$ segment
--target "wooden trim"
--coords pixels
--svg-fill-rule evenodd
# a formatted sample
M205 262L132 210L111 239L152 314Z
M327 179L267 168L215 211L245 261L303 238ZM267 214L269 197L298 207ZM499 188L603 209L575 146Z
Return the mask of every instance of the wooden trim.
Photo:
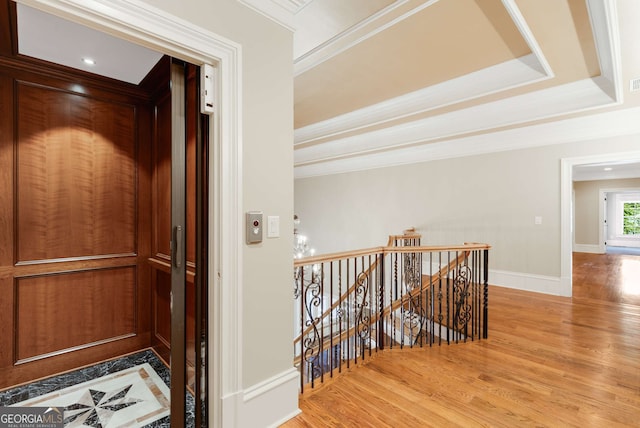
M16 22L16 12L15 14L16 7L14 1L4 0L0 0L0 55L5 56L13 55L14 49L14 39L13 34L15 34Z
M51 259L34 260L30 260L20 261L16 262L15 266L22 266L39 265L51 263L61 263L79 261L99 260L108 259L124 258L135 257L137 253L125 253L121 254L115 254L93 255L82 256Z
M457 245L418 246L402 247L387 246L375 247L365 249L333 253L298 259L294 259L294 267L298 267L308 265L334 261L368 255L395 253L420 253L437 252L460 251L465 251L486 250L491 248L490 244L470 243L469 244Z
M90 343L86 343L81 345L52 352L35 356L33 357L17 360L15 363L16 366L52 357L61 355L95 346L106 344L112 342L134 337L137 335L135 333L131 333L125 335L109 338L94 342Z
M58 264L52 263L33 264L16 266L12 269L13 276L17 278L24 278L44 275L61 274L94 270L115 268L136 266L137 257L133 256L110 259L89 259L77 261L72 261Z
M13 230L14 216L14 179L13 168L15 152L15 147L13 143L14 103L13 99L14 93L12 78L0 74L0 216L1 220L0 225L0 277L4 275L2 266L9 266L13 264L14 260Z
M406 239L419 239L423 236L419 233L417 233L414 227L404 230L402 235L389 235L387 246L394 246L394 242L397 240Z
M148 258L147 260L150 266L153 268L169 274L171 273L171 264L170 260L167 261L154 258ZM191 283L194 282L195 276L195 267L193 264L187 263L187 281Z

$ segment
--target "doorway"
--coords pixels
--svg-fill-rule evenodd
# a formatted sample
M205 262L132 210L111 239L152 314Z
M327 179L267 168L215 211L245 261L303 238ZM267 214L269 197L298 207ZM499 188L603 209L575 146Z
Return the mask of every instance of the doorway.
M621 254L640 255L640 219L640 188L611 188L609 189L600 189L600 199L603 203L601 214L601 218L600 243L603 253L612 254Z
M167 88L169 109L150 104L146 92L124 84L80 74L77 81L77 72L14 54L15 42L4 40L0 82L4 110L0 130L7 138L2 138L2 222L0 234L0 285L4 296L0 320L8 333L1 336L0 368L4 387L96 362L152 346L161 320L170 320L168 339L173 387L172 406L184 403L186 389L179 386L191 380L191 394L206 399L200 373L206 366L207 263L208 157L209 119L198 114L198 67L181 62L164 61L174 69ZM166 309L158 305L158 285L149 279L160 276L153 272L151 258L163 255L157 243L168 242L165 253L171 275ZM163 133L158 132L158 113L170 117L163 125L169 136L168 164L179 172L168 176L168 183L160 183L158 170L168 158L161 158ZM15 3L3 1L1 18L12 18L7 28L15 28ZM157 211L163 209L159 196L167 192L156 185L171 187L167 216ZM184 418L184 404L174 414ZM205 412L196 411L196 418L206 417ZM174 279L172 267L181 268ZM159 230L168 223L167 234ZM171 425L181 426L177 418Z
M633 160L640 163L640 151L633 151L631 152L623 152L561 159L561 204L560 208L561 214L560 232L561 236L561 284L560 295L567 296L572 296L572 289L574 229L574 223L575 209L573 201L573 181L574 167L595 164L603 166L606 164L621 164L628 163ZM603 203L600 209L603 209Z
M209 377L211 425L223 426L223 397L241 391L241 345L243 341L241 326L242 303L241 288L242 256L242 230L239 223L242 213L241 161L242 157L241 133L242 85L240 46L226 39L169 15L146 3L133 3L123 0L113 0L107 3L87 2L83 0L31 0L30 4L96 29L107 29L110 33L134 43L138 43L197 65L210 64L217 70L215 84L215 111L208 132L213 162L209 162L208 177L210 192L208 250L209 269L206 275L212 291L208 300L209 313L215 315L208 320L210 334L208 361L211 372Z

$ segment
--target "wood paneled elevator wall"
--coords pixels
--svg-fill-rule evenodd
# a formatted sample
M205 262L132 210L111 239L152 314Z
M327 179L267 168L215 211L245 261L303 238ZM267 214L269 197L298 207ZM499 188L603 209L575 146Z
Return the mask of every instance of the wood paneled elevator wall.
M169 59L165 57L139 86L131 85L18 55L15 37L15 4L6 0L0 0L0 173L0 389L153 346L167 358L170 341L169 277L166 266L170 264L170 132L166 133L172 110L166 98L170 90L163 80L164 69L168 70ZM187 240L191 283L186 294L192 303L195 248L192 236ZM193 355L195 342L192 332L187 338Z

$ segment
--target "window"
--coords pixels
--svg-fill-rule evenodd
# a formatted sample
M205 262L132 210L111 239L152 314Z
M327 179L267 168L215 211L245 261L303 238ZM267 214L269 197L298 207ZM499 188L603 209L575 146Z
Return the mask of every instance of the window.
M629 202L623 202L623 219L622 235L640 235L640 201L631 201Z

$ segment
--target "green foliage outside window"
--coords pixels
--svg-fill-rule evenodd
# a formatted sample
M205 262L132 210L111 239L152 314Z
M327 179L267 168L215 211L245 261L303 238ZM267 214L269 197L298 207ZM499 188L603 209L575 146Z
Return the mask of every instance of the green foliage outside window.
M640 202L625 202L623 206L623 235L640 235Z

